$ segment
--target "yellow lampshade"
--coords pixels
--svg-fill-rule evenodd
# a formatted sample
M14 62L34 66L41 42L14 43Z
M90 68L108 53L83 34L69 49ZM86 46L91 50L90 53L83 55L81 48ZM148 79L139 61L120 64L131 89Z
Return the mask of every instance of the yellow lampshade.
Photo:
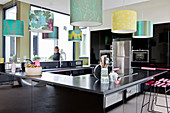
M126 33L133 33L137 31L137 13L135 11L129 10L118 10L120 11L116 11L112 13L112 32L115 33L123 33L121 34Z

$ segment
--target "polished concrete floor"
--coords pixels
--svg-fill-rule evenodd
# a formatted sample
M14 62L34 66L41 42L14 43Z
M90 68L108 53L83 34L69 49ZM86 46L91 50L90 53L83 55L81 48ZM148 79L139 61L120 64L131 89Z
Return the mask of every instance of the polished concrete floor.
M141 96L138 96L132 99L125 104L117 107L112 110L107 112L108 113L141 113L141 109L143 97L143 95L139 95ZM167 113L167 109L163 107L159 107L155 105L153 107L154 111L151 113ZM164 95L160 94L159 93L157 104L164 105L165 105L165 99ZM143 109L143 113L150 113L152 112L147 112L147 107L144 107ZM145 102L148 101L149 94L147 94ZM170 107L170 96L168 96L168 101ZM170 108L169 109L170 111Z
M57 96L55 95L60 95L61 92L56 92L56 88L51 86L37 88L35 87L31 87L27 86L23 87L16 87L12 88L11 86L0 86L0 113L57 113L61 113L59 111L61 111L62 111L61 104L57 103L56 100L60 100L61 99ZM119 106L109 111L106 112L108 113L140 113L142 100L143 98L143 94L132 99L125 104ZM158 107L154 106L155 113L166 113L166 109L161 107ZM163 95L160 95L158 99L158 103L162 105L166 104L165 103L165 99ZM146 108L143 111L143 113L147 113ZM170 104L170 95L169 98L169 106ZM66 102L62 102L65 104L67 104L67 100ZM58 110L57 112L56 111L56 106ZM69 110L68 113L70 113Z

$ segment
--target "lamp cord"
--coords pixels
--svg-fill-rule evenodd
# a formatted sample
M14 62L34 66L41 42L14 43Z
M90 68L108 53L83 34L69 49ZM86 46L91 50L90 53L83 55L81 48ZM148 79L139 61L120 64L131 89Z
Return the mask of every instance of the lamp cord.
M125 0L123 0L123 11L125 8Z
M143 19L143 9L142 11L142 21Z

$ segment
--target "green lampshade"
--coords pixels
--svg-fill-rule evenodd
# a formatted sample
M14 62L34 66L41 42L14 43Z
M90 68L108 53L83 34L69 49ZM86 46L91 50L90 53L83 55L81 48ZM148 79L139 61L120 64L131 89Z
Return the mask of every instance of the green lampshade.
M31 10L29 13L29 30L33 32L49 33L52 33L53 31L53 27L54 17L53 13L52 13L48 11L35 10Z
M19 20L4 20L3 23L3 36L18 37L23 37L24 35L24 22Z
M59 28L55 26L53 28L53 32L51 33L43 33L42 35L42 39L59 39Z
M88 27L93 26L97 26L102 24L102 18L103 20L102 13L102 0L70 0L70 19L71 25L75 26Z
M69 30L69 34L68 41L82 41L82 31L80 30Z
M134 33L133 38L149 38L153 37L153 22L151 21L137 21L137 32Z

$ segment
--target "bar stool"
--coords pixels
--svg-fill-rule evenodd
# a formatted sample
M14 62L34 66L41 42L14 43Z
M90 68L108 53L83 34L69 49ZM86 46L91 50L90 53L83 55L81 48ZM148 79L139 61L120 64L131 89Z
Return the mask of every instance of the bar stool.
M167 113L170 113L169 109L168 108L169 108L168 105L168 101L167 94L170 90L170 89L168 89L170 86L170 80L168 79L163 78L157 81L150 81L146 83L145 82L145 86L149 86L150 88L150 93L148 103L147 101L144 105L145 97L145 92L144 90L144 95L142 104L141 113L142 113L143 109L143 106L144 108L147 104L148 106L147 111L150 112L154 111L153 110L153 105L155 100L155 105L158 106L162 107L166 107L167 109ZM159 88L162 88L160 87L164 88L165 94L166 106L159 105L157 104L157 100ZM150 108L151 95L152 97L151 92L152 88L154 88L154 91L155 95L154 93L151 105L151 111Z
M143 112L143 108L147 105L148 105L147 111L149 112L153 111L149 109L150 107L151 98L152 84L154 84L156 82L152 80L153 81L146 82L144 88L143 94L144 94L142 103L141 112L142 113ZM145 86L150 87L147 89L150 89L149 98L148 102L144 103L145 101L146 91L144 90L147 90Z
M167 113L170 113L168 105L168 101L167 94L170 90L170 79L167 79L163 78L157 81L153 84L151 85L155 87L153 88L156 88L156 93L155 91L156 94L153 98L152 103L152 107L155 100L155 105L161 107L165 107L167 109ZM164 88L165 102L166 100L166 106L161 105L157 104L157 98L159 94L159 90L160 88Z

